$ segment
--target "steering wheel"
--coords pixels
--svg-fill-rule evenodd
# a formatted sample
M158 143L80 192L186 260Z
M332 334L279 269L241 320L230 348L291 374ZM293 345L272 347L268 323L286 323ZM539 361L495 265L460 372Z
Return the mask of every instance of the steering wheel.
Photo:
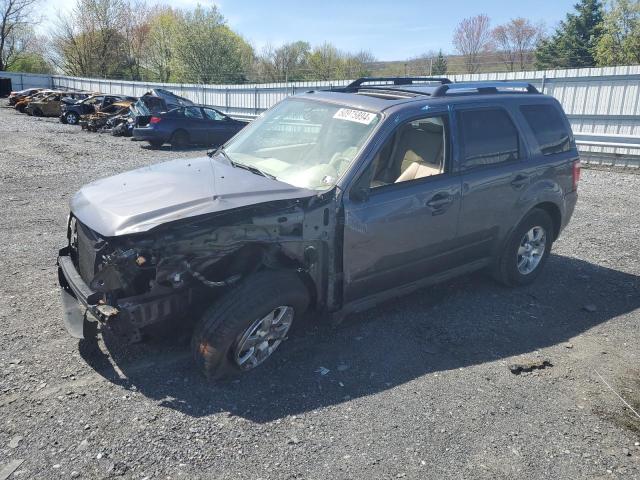
M333 167L339 174L343 173L346 168L353 160L353 158L346 155L342 152L336 152L333 156L329 162L329 165Z

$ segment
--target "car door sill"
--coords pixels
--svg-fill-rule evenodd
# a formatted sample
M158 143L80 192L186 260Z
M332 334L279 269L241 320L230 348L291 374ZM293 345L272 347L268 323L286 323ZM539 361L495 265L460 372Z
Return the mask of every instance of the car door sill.
M401 297L427 286L443 282L449 279L473 272L491 265L491 258L483 258L455 268L436 274L424 278L414 282L389 289L385 291L353 301L343 306L343 308L333 314L335 320L340 320L349 314L361 312L370 309L378 304L396 297Z

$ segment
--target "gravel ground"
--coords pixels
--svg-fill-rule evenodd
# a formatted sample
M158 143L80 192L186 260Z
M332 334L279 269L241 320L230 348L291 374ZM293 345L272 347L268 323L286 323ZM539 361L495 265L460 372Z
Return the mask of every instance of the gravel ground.
M584 170L580 188L581 198L571 225L559 240L543 274L531 288L503 289L481 274L436 286L351 318L335 329L319 324L292 337L266 366L233 383L211 385L192 369L187 344L165 340L127 347L104 339L98 351L70 337L63 328L58 297L55 261L57 249L65 244L65 221L69 196L83 184L97 178L170 158L201 155L202 151L150 151L127 139L83 132L52 119L31 118L0 107L0 237L2 248L0 293L0 473L19 464L10 478L206 478L319 479L323 478L544 479L640 479L640 422L604 383L602 379L639 411L640 407L640 257L637 247L640 228L640 175L610 171ZM514 362L550 360L552 367L514 376L507 367Z

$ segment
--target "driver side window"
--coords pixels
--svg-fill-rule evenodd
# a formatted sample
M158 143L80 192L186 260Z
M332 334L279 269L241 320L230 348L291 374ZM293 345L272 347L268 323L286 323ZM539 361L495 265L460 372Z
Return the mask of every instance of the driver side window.
M445 174L448 166L449 132L447 115L421 118L401 125L382 147L378 152L372 163L373 172L371 176L370 189L379 188L388 185L417 180L432 176Z

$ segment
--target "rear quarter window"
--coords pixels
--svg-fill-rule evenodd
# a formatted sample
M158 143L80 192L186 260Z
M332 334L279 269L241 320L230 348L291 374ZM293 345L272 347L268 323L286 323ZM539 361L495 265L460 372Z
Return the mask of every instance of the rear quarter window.
M520 156L520 145L518 131L507 112L500 108L483 108L475 110L462 110L458 112L458 121L464 155L462 161L463 168L468 169L518 160Z
M543 155L547 156L556 154L566 152L571 150L571 135L557 108L551 105L539 104L541 105L525 105L520 107L521 112L532 131Z

